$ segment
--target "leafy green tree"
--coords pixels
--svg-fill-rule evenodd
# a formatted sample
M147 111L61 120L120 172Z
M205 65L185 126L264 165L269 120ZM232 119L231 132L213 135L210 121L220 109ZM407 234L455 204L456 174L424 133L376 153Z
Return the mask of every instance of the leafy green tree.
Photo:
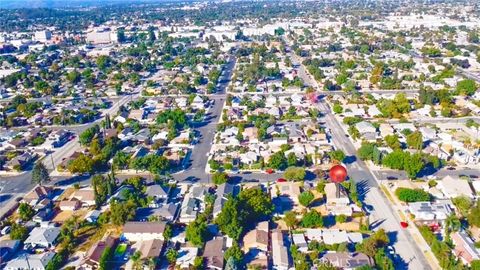
M406 156L406 160L404 163L405 170L410 179L412 179L416 178L418 174L424 167L424 163L421 154L417 153L414 154Z
M413 202L430 201L431 199L431 195L427 192L426 192L421 189L412 189L400 187L395 190L395 194L397 195L398 199L404 202Z
M305 169L300 167L288 167L285 171L284 173L284 177L288 180L293 181L301 181L305 179L306 173Z
M32 206L26 203L20 203L19 207L18 208L18 212L20 217L23 221L27 221L31 219L35 214L35 211Z
M222 232L226 234L233 239L238 240L244 229L245 224L243 222L244 216L242 215L240 203L237 198L229 198L225 203L220 213L215 220L215 222L219 227Z
M342 108L341 104L337 103L335 103L333 107L333 112L336 114L341 114L343 111L343 106Z
M200 256L196 256L198 257L195 257L193 267L195 270L199 270L203 269L204 265L204 258Z
M284 217L283 219L286 225L291 229L295 228L298 222L296 217L296 213L292 211L287 211L289 212L286 212Z
M67 166L68 171L72 173L81 173L79 174L88 173L93 173L95 164L95 161L90 157L89 157L82 153L76 158L75 159L70 161Z
M411 148L419 150L423 148L423 136L421 132L419 131L415 131L407 136L406 141L408 146Z
M389 244L389 239L384 229L380 229L377 231L368 238L362 242L359 246L358 250L364 253L369 256L373 257L378 251L378 250L383 248Z
M135 202L133 200L129 200L125 202L116 202L114 199L110 204L110 218L113 224L117 225L118 226L123 225L126 221L131 220L135 217L136 210L137 206Z
M296 166L297 164L298 163L296 154L294 152L290 152L287 157L287 160L288 166Z
M81 81L81 76L79 72L75 70L71 71L72 72L67 73L66 77L68 81L72 84L76 84Z
M480 227L480 204L478 200L472 208L471 208L469 213L467 217L468 223L477 227Z
M461 81L460 81L457 83L456 90L459 94L463 95L467 95L469 96L473 95L476 91L478 87L475 81L471 79L466 79Z
M401 147L401 143L400 143L398 135L394 134L393 135L389 135L385 136L385 141L387 145L391 148L395 150L396 149L400 149Z
M329 157L334 160L342 163L346 156L344 152L341 150L333 150L335 151L328 152Z
M345 223L347 220L347 216L345 215L339 215L335 216L335 221L338 223Z
M225 270L237 270L240 268L237 265L237 263L233 257L231 256L230 256L227 261L225 266Z
M169 263L171 264L175 263L177 259L179 254L178 251L172 248L171 248L169 249L168 249L166 253L166 257Z
M39 162L36 162L32 170L32 183L39 184L37 185L42 185L42 184L50 181L50 177L48 171L45 166L41 161L37 161Z
M195 221L190 223L186 228L186 238L189 242L198 247L204 246L203 245L208 235L207 225L206 221L201 219L202 218L197 218Z
M320 213L319 213L315 210L312 209L304 215L301 221L301 223L302 227L309 228L323 227L323 218Z
M94 136L98 134L100 130L100 127L97 125L94 126L87 129L79 135L79 140L82 145L86 145L90 143L94 137Z
M474 270L480 270L480 260L473 260L471 263L471 269Z
M395 270L395 267L393 262L385 253L385 252L384 248L380 248L376 253L374 257L375 263L379 270Z
M451 231L456 231L460 230L461 226L461 222L459 218L454 214L450 214L445 221L445 230L447 235L449 235Z
M240 247L237 242L233 242L232 246L226 250L224 255L224 259L228 261L232 257L237 264L242 263L244 255Z
M25 240L28 236L29 231L28 230L26 227L20 224L14 223L12 223L10 231L10 239L15 240L21 240L21 241Z
M216 218L214 222L217 224L222 232L232 238L238 240L245 230L247 228L259 221L267 219L273 213L273 205L269 196L266 195L264 191L258 188L243 189L237 197L230 197L226 202L220 213Z
M298 201L299 199L300 204L306 207L308 207L313 200L314 200L314 196L312 192L308 191L303 191L298 197Z
M472 200L469 197L462 195L452 199L452 202L454 205L459 211L463 216L467 216L469 210L470 210L473 205L473 204Z
M407 153L406 153L399 149L397 149L387 155L383 158L383 165L384 165L392 169L403 170L405 165L406 155Z
M288 163L287 159L285 156L284 152L280 151L276 153L275 152L272 156L271 154L268 164L269 167L279 170L283 170L287 167Z
M164 239L168 241L169 240L170 240L173 235L172 225L171 224L167 224L163 233L163 235Z
M326 185L325 181L321 180L322 181L318 181L316 188L317 192L322 193L326 192L325 191L325 187Z
M373 153L375 146L376 148L375 144L366 142L363 142L361 146L357 151L357 153L358 157L362 160L372 160L373 158Z
M215 185L220 185L227 182L229 178L228 174L227 174L224 172L215 172L212 176L212 180Z

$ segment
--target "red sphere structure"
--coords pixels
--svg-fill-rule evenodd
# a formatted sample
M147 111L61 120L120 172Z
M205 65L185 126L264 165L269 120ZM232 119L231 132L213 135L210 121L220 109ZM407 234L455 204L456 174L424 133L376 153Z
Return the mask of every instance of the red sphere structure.
M333 183L340 183L346 180L347 174L346 168L344 166L340 165L335 165L330 169L329 174L330 178Z

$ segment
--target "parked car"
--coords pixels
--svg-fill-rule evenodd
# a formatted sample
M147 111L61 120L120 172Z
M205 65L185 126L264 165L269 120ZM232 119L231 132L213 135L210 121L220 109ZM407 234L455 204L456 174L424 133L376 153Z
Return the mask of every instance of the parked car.
M283 178L278 178L277 181L277 183L283 182L287 182L287 180Z
M268 174L273 174L275 171L272 169L267 169L265 172Z

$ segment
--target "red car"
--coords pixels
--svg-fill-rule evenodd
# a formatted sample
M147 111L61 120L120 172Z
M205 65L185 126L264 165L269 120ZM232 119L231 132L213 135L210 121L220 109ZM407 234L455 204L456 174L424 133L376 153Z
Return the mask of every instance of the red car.
M408 227L408 223L403 221L401 222L400 223L401 227L403 228L407 228Z
M283 178L279 178L278 177L277 182L287 182L287 180Z
M267 169L265 172L268 174L273 174L275 171L272 169Z

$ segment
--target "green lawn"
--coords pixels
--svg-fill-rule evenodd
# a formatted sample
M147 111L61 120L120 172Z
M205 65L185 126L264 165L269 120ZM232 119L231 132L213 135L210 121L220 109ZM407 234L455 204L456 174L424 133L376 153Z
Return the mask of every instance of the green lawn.
M115 250L114 256L116 257L120 257L123 256L127 249L127 244L119 244Z

